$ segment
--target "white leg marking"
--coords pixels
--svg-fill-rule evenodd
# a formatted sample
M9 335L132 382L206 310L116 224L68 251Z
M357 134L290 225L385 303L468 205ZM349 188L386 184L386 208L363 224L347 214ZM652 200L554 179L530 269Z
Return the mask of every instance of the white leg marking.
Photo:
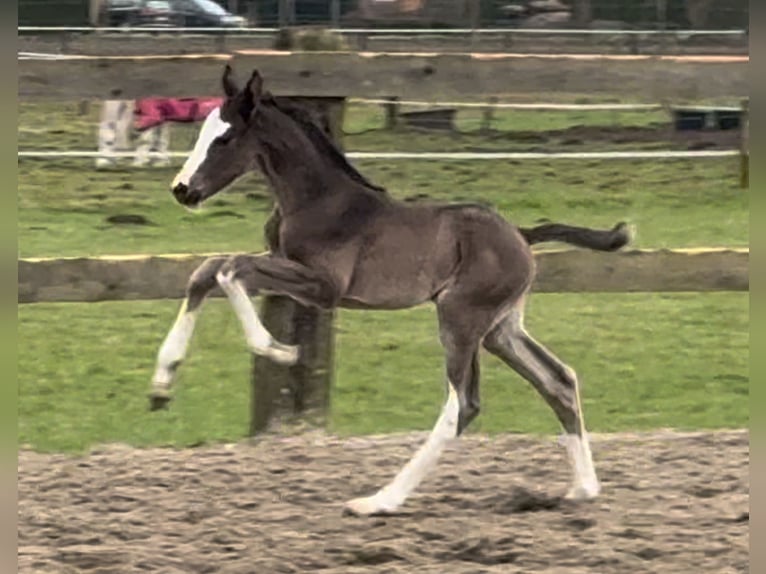
M187 300L183 301L176 320L164 341L158 353L156 370L153 379L153 389L165 391L170 387L178 363L184 359L191 338L193 333L197 316L197 311L187 311Z
M233 278L233 271L226 273L219 272L216 277L217 281L228 298L243 327L248 346L253 353L266 356L281 364L290 365L295 364L298 358L298 347L281 343L275 340L262 324L242 282Z
M574 479L573 484L566 497L573 500L585 500L597 497L600 492L600 485L595 470L588 438L586 433L581 437L575 434L569 434L561 437L563 443L566 447L573 471Z
M371 496L352 500L346 503L346 509L356 514L363 515L385 512L392 512L398 508L436 465L440 456L448 442L456 437L459 411L459 400L453 386L449 383L449 394L440 416L427 440L410 460L390 483Z

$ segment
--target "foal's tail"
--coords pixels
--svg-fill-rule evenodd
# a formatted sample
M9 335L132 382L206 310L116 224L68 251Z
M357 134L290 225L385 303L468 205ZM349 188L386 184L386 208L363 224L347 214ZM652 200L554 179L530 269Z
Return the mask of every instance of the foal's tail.
M598 251L615 251L627 245L631 239L631 232L626 222L620 222L610 230L601 230L555 223L548 223L532 228L518 228L521 233L530 245L543 242L558 241Z

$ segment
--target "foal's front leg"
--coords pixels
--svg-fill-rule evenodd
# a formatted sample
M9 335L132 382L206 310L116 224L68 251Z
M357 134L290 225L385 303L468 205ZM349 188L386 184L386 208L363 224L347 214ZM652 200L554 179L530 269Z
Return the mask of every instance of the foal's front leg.
M333 306L339 297L332 283L319 272L295 262L268 254L259 256L236 256L227 261L216 274L216 279L232 305L245 333L248 345L252 352L268 357L281 364L292 365L297 361L299 350L297 346L288 345L275 340L262 324L249 296L265 291L288 296L304 304L325 308Z
M262 324L246 292L241 284L241 279L236 279L233 272L239 267L243 272L251 268L247 263L269 255L243 256L223 256L207 258L193 273L187 283L186 297L183 301L176 320L159 349L155 371L152 380L150 395L150 408L154 410L166 407L171 398L171 388L178 368L185 358L201 306L208 294L219 284L231 302L237 315L243 323L249 347L255 353L268 356L273 360L281 364L292 365L298 360L298 347L283 344L275 340Z
M200 308L206 297L217 284L215 277L218 271L226 261L227 256L208 258L194 271L187 282L186 297L182 303L177 318L158 351L156 367L152 380L150 395L150 405L153 410L165 407L170 400L172 383L178 368L184 359L193 333Z

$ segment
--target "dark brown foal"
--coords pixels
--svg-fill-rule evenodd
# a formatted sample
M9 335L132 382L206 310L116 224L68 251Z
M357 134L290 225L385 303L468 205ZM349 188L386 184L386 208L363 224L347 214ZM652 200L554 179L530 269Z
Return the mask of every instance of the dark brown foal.
M228 66L223 79L226 101L203 129L194 151L173 184L173 194L180 203L193 208L250 170L259 170L269 179L278 207L278 246L274 252L209 259L190 279L187 300L160 351L153 386L154 400L166 403L175 369L183 358L202 299L217 283L227 295L242 325L250 350L287 365L299 360L298 348L276 341L263 326L249 298L263 292L285 294L302 303L323 308L403 309L431 301L437 306L440 339L445 351L448 398L428 440L390 483L371 496L350 501L346 508L361 515L397 510L435 464L448 441L460 435L479 412L479 353L482 345L527 379L550 405L564 428L575 478L569 496L580 499L596 497L599 487L586 435L576 374L526 333L522 321L525 298L534 279L535 267L530 244L557 239L592 249L616 250L630 239L623 224L607 232L553 223L527 230L516 227L487 207L475 205L413 205L399 202L359 174L304 109L262 92L262 80L256 71L241 91L233 84Z

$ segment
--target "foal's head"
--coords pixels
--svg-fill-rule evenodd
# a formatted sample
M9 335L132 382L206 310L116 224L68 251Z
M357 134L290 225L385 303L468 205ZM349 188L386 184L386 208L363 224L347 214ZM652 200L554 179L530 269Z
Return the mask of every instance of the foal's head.
M248 172L257 168L265 169L265 162L289 162L296 170L314 154L313 146L303 127L281 109L272 95L262 89L262 78L255 70L244 88L240 90L233 81L231 68L227 65L223 74L222 83L225 97L222 105L208 116L204 123L194 149L172 184L172 192L179 203L193 208L227 187L237 179ZM308 111L293 109L294 113L305 114L305 121L311 122L315 129L320 130L309 118Z

